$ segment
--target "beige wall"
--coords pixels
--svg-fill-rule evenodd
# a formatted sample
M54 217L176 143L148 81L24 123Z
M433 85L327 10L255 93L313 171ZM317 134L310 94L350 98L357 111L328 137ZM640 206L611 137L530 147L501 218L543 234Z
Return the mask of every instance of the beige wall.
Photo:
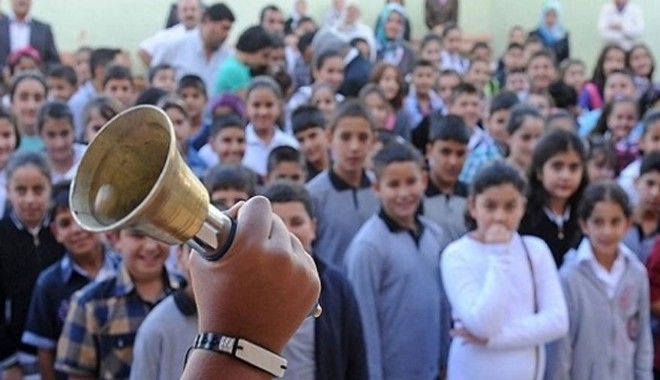
M95 46L114 45L134 51L139 42L163 26L169 5L173 0L33 0L35 16L53 24L59 48L64 51L70 51L83 44ZM461 0L461 22L467 33L486 33L493 36L492 44L498 54L503 49L508 28L516 23L531 28L537 23L541 6L544 0ZM601 45L596 26L600 5L609 0L564 0L565 22L570 32L573 55L582 58L590 67ZM232 34L233 40L245 27L257 22L260 8L267 4L277 4L288 12L292 7L293 0L228 0L238 20ZM651 15L660 15L660 0L632 0L644 8L646 19L646 40L653 49L655 56L660 58L660 23L655 22ZM421 37L426 31L423 19L423 0L407 0L406 5L411 17L414 37ZM373 25L377 14L385 1L364 0L359 2L363 9L364 18L369 25ZM329 6L331 0L308 0L312 14L321 20ZM3 9L7 9L10 0L1 0Z

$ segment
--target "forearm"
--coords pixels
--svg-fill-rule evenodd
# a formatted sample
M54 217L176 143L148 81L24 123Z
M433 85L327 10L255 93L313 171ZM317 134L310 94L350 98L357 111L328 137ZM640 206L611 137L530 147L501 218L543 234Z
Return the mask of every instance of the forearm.
M49 350L39 349L38 352L38 360L39 368L42 380L56 380L56 376L54 368L55 355L54 351Z
M237 359L225 354L216 353L200 349L191 350L188 360L181 378L183 380L204 380L208 379L221 380L269 380L273 377L267 373Z
M474 274L467 273L470 269L453 268L449 267L442 271L445 279L445 288L452 305L454 313L464 327L477 336L488 339L494 336L501 328L505 315L505 309L501 304L501 300L509 298L508 284L510 261L505 252L496 252L490 259L489 267L482 286L474 283Z

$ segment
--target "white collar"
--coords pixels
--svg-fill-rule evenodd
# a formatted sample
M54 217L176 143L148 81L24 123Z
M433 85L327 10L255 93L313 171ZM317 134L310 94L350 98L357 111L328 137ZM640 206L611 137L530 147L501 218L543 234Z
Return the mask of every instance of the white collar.
M576 258L578 262L582 262L589 261L597 263L595 256L592 249L591 244L588 237L582 238L582 241L576 251ZM617 257L615 262L619 262L624 260L627 258L631 258L635 255L624 244L620 243L618 248Z
M567 206L565 210L563 215L559 215L552 210L547 207L544 207L544 211L547 217L555 224L560 227L561 227L570 219L571 211L571 207Z

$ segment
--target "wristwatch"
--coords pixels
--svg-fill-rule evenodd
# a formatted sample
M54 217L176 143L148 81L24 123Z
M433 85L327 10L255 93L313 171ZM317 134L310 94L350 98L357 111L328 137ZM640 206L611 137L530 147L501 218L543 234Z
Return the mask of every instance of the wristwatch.
M196 336L191 349L203 349L230 355L261 370L279 378L283 376L287 368L287 360L273 352L268 350L245 339L233 337L215 333L201 333Z

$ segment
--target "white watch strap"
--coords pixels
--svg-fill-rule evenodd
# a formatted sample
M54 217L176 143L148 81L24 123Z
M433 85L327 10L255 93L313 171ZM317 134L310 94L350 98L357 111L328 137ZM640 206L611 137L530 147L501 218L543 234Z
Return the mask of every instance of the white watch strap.
M287 368L287 361L282 357L274 353L243 338L239 338L213 333L201 333L196 336L192 348L200 348L230 355L278 378L283 376Z

